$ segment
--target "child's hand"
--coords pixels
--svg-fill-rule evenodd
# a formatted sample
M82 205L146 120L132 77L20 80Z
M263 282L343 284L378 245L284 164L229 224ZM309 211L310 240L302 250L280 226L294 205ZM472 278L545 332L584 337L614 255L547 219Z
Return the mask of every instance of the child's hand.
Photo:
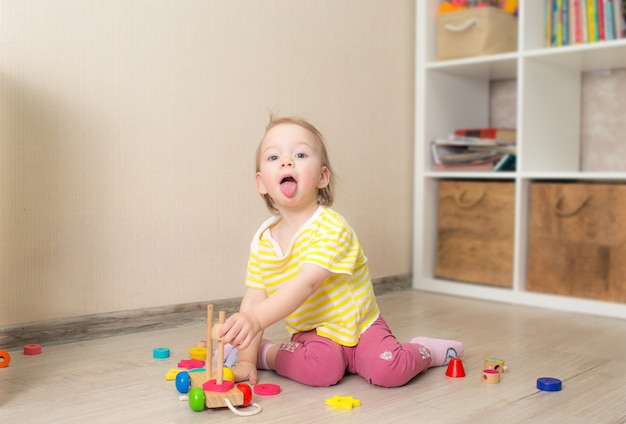
M229 343L241 350L245 349L249 347L254 338L262 329L261 325L254 315L249 312L242 312L234 314L226 320L219 330L218 335L224 343Z
M249 380L251 385L256 385L258 378L258 374L256 366L254 363L246 361L239 361L236 365L231 368L234 374L235 382L239 382Z

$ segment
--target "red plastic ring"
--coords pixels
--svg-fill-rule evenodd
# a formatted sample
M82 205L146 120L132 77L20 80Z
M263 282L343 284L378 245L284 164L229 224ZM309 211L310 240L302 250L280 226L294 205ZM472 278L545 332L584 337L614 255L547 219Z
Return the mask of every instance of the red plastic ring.
M271 396L279 394L281 390L280 386L275 384L258 384L254 386L254 393L258 395L265 396Z
M34 355L41 354L42 349L40 344L26 344L28 345L24 345L24 354L27 355Z

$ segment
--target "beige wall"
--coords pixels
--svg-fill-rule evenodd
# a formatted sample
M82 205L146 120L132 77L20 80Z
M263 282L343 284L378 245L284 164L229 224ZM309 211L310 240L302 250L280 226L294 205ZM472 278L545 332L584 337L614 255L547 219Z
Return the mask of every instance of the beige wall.
M253 154L270 110L311 119L325 135L340 180L335 208L345 215L360 235L374 278L411 273L414 17L413 0L221 0L112 0L0 1L0 326L64 317L241 296L249 242L254 230L268 214L253 185Z

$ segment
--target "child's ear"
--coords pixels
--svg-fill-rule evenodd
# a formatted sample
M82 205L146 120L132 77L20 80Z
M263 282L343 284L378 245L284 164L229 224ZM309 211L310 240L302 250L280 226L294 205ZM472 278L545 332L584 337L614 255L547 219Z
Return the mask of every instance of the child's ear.
M322 189L329 185L330 179L330 170L325 166L323 166L322 169L319 181L318 180L317 189Z
M258 192L263 195L268 193L267 190L264 185L261 177L259 172L257 172L255 176L255 181L257 189Z

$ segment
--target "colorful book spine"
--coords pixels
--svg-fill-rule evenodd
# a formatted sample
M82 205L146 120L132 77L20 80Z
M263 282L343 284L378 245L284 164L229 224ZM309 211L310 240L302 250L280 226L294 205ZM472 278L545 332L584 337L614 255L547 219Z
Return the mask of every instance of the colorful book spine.
M563 0L557 0L557 4L555 12L556 30L555 28L556 34L556 46L562 46L563 44Z
M566 46L570 44L569 37L569 24L570 26L569 19L569 0L562 0L561 9L561 45Z
M552 37L551 46L560 46L561 44L559 43L560 39L560 28L559 26L561 21L559 15L560 15L559 2L563 0L553 0L552 19Z
M614 24L613 22L614 27L615 39L619 39L623 37L622 30L622 0L613 0L613 12Z
M570 4L571 17L570 21L571 21L572 44L579 44L583 43L582 26L582 19L580 11L580 0L572 0Z
M597 34L597 24L596 26L597 19L595 3L596 0L587 0L587 14L588 34L589 42L594 42L598 41Z
M492 127L493 128L480 128L458 129L454 130L453 134L454 136L475 138L490 139L507 139L511 141L515 139L515 130L504 129Z
M552 28L552 4L553 0L545 0L545 8L544 12L546 25L545 26L545 38L546 42L545 47L552 47L552 37L553 33Z
M598 24L598 40L602 41L606 40L605 31L604 5L604 0L596 0L597 26Z
M613 40L616 38L613 13L614 11L613 0L604 0L604 13L605 35L605 40Z
M581 22L582 36L582 43L588 43L589 41L588 28L588 23L586 9L586 0L580 0L579 3L579 10Z
M509 153L502 156L501 159L494 164L494 171L514 171L516 167L516 154Z

